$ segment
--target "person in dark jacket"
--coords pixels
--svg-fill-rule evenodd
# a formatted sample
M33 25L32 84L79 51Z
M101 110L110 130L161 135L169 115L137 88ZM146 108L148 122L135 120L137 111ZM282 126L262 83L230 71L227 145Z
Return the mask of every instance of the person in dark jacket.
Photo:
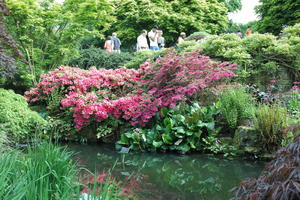
M118 38L116 33L114 33L116 32L112 33L112 37L113 51L114 52L120 53L120 47L122 44L119 38Z

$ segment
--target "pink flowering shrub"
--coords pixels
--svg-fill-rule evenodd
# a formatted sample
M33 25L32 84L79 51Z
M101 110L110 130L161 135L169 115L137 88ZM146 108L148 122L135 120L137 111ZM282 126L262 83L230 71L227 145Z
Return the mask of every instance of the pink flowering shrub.
M55 89L59 90L63 97L60 102L61 106L60 109L72 112L76 128L80 130L84 126L89 125L91 121L101 122L111 116L128 120L133 125L139 124L144 126L162 107L174 107L178 102L195 94L206 88L213 87L224 83L225 80L235 76L231 70L236 67L228 63L214 62L208 57L200 55L198 51L181 55L177 55L176 52L171 52L154 63L146 62L137 70L123 68L115 69L98 69L94 68L87 70L63 66L47 74L41 76L41 82L35 87L25 93L27 100L32 103L37 102L44 102Z

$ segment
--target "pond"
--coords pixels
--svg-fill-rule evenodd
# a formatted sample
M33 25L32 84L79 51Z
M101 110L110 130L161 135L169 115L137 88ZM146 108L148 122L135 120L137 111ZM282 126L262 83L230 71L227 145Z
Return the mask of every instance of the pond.
M139 199L149 200L216 200L229 199L231 197L229 190L240 183L240 181L246 178L258 176L262 170L264 162L240 160L238 159L231 160L219 158L212 156L200 154L181 155L175 154L143 153L137 153L131 152L127 154L121 154L116 151L113 146L105 145L85 145L69 144L69 148L77 153L75 157L80 165L92 171L106 172L112 168L112 176L118 180L124 182L127 186L131 188Z

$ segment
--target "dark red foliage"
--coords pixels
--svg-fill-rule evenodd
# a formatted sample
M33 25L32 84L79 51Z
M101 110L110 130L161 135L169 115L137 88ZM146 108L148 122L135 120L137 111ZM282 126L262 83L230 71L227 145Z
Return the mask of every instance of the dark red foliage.
M261 174L257 179L249 179L244 181L237 187L233 189L235 196L232 200L300 200L300 136L297 136L294 141L286 147L281 149L276 153L275 158L271 162L267 164L265 168Z
M4 0L0 0L0 77L12 78L16 73L17 72L16 59L21 58L23 57L21 51L19 50L17 45L13 39L8 32L5 25L4 20L4 15L8 15L8 11L6 8Z

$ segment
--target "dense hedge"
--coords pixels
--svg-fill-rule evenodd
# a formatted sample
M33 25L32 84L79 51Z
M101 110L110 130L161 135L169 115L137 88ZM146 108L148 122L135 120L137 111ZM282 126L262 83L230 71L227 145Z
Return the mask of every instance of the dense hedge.
M125 64L133 59L133 54L125 52L117 53L107 53L103 50L99 48L91 48L87 49L83 49L79 51L79 55L69 60L66 64L72 66L77 66L84 69L87 69L93 66L99 68L114 69L125 65Z

